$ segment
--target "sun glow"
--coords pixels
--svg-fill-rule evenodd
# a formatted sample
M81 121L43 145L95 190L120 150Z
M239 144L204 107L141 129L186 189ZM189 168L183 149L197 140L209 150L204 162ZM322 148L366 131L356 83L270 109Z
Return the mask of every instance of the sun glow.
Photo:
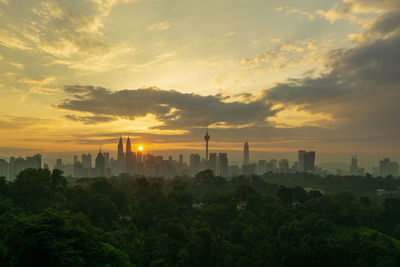
M143 151L143 146L139 146L138 149L139 151Z

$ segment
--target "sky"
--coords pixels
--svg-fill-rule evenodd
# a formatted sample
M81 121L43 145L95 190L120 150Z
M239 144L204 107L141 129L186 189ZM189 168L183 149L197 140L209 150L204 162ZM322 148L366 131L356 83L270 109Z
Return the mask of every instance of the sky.
M295 155L298 149L316 150L322 161L348 162L351 154L357 152L365 164L372 164L385 156L400 161L400 0L292 1L228 0L0 0L0 156L41 153L50 157L98 150L99 146L114 153L119 136L134 138L134 148L142 144L147 152L169 155L203 150L205 127L209 127L211 152L231 152L233 159L239 160L244 141L249 141L253 160L265 157Z

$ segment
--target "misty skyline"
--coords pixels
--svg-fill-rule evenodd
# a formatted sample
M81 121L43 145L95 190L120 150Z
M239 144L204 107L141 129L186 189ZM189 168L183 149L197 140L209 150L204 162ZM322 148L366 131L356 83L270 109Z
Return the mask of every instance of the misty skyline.
M234 160L240 161L244 141L250 142L251 157L256 159L295 156L298 149L316 150L322 162L349 162L351 153L359 152L361 165L369 165L385 157L400 160L400 122L399 118L400 80L400 2L393 0L368 1L360 0L332 1L214 1L132 1L128 0L42 1L37 0L23 1L0 0L0 102L0 156L25 155L35 151L47 156L97 151L99 144L107 151L114 152L119 135L131 135L135 144L141 144L152 153L175 156L183 151L204 151L204 130L207 124L211 133L210 152L228 152Z

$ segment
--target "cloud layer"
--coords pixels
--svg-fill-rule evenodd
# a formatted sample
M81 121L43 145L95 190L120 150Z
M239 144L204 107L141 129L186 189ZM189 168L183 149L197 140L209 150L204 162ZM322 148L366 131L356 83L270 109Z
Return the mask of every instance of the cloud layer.
M118 118L127 118L133 120L140 117L144 117L150 114L154 115L161 124L155 128L162 129L189 129L197 127L204 127L207 125L224 126L228 128L255 124L264 123L267 117L275 115L277 111L271 109L273 104L268 104L265 100L261 99L246 103L237 101L231 102L225 102L218 96L202 96L195 94L186 94L171 90L162 90L155 88L151 88L131 90L112 91L101 87L85 86L69 86L65 88L66 92L72 94L72 98L66 100L56 107L68 110L88 113L94 116L106 116ZM69 116L68 119L80 120L86 123L90 122L94 117L73 117ZM93 122L98 122L98 120L93 120Z

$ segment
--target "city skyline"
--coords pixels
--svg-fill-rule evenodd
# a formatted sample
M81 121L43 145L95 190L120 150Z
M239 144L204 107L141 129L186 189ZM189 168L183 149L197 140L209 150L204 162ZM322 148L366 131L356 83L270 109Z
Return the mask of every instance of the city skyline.
M388 158L384 158L378 162L378 166L370 166L366 168L358 166L358 153L351 155L351 162L347 167L329 164L317 164L316 151L297 150L297 161L292 161L287 158L254 159L250 160L250 146L248 141L243 143L243 157L241 162L230 161L228 152L209 152L209 143L210 137L207 126L205 130L203 153L205 151L205 158L200 154L191 152L186 161L183 154L179 154L179 160L170 155L165 160L163 155L154 155L145 150L141 144L135 144L134 140L128 135L124 150L124 142L121 135L118 140L116 157L110 156L110 152L102 151L101 145L93 163L91 153L82 153L80 161L78 155L74 154L72 164L63 162L62 158L57 158L53 168L62 170L66 176L81 177L108 177L117 176L121 174L172 177L179 175L194 176L201 171L210 170L217 176L230 177L241 174L248 175L256 174L262 175L268 172L279 173L298 173L307 172L322 176L331 175L350 175L363 176L367 174L385 177L389 175L399 176L399 163ZM19 157L10 157L9 164L5 159L0 159L0 174L13 180L19 172L26 168L50 168L51 163L42 161L42 155L37 154L25 158ZM131 148L136 145L136 151Z
M351 153L359 152L361 162L373 163L385 157L400 159L400 133L398 113L399 85L400 32L398 23L400 6L396 0L364 1L360 0L286 1L270 1L252 0L244 2L207 0L203 1L171 1L101 0L68 1L50 0L15 1L1 0L0 5L0 73L0 156L37 153L49 154L95 151L99 145L110 152L117 137L130 135L149 150L164 153L171 151L202 150L203 129L207 124L212 132L211 142L216 150L237 151L231 155L239 160L243 141L254 143L254 155L296 153L297 149L314 150L331 162L345 162Z

